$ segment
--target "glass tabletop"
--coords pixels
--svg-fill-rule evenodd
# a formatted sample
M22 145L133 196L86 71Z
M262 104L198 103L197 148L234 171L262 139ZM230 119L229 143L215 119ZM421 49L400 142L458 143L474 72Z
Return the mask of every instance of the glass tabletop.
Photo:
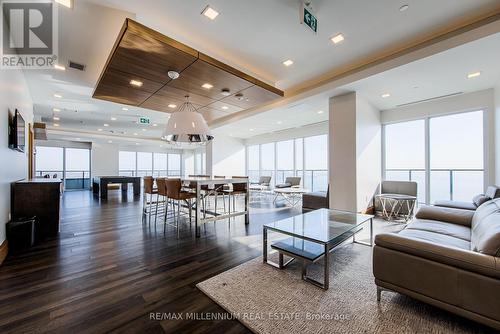
M307 240L325 243L333 242L338 238L353 231L358 229L362 224L375 217L371 215L353 213L344 211L324 209L317 210L264 225L265 228L271 230Z

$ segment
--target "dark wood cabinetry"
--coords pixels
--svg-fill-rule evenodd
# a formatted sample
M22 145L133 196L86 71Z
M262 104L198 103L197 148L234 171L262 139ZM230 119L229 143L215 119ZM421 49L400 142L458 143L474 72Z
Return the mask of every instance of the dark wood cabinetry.
M61 181L50 179L32 179L15 182L11 184L11 208L12 220L28 217L37 216L36 235L36 241L42 240L48 237L52 237L57 236L59 231L60 209Z

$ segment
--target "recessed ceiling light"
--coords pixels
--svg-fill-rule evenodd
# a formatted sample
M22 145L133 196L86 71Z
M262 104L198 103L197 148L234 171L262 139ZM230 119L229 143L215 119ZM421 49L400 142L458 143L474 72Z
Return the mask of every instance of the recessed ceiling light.
M345 38L343 34L340 33L336 35L331 38L331 41L335 44L337 44L345 40Z
M60 118L56 116L55 117L54 115L53 120L58 121L60 120Z
M62 95L58 94L57 94L52 95L56 98L62 98Z
M53 108L53 111L56 112L60 112L61 110L57 108Z
M278 126L279 125L282 124L282 121L277 121Z
M209 5L207 5L201 13L203 15L211 20L214 20L219 14L219 12L218 12Z
M383 98L387 98L391 96L391 94L389 93L385 93L380 96Z
M249 131L251 131L251 132L255 130L252 128L250 128Z
M406 5L402 5L399 9L400 12L403 12L407 10L408 8L409 10L409 5L405 4Z
M109 140L108 143L113 143L112 140Z
M103 129L101 128L99 128L98 131L103 131Z
M284 61L283 60L283 65L287 66L287 67L292 65L294 63L293 60L289 59Z
M322 110L317 111L318 114L322 114L325 112Z
M128 111L129 109L125 107L123 107L122 110L124 111Z
M139 143L135 143L137 145L141 145Z
M102 125L105 127L109 127L109 124L106 123Z
M206 89L210 89L213 88L213 85L209 83L204 83L201 87Z
M229 108L228 106L222 106L221 109L226 110L230 109Z
M135 136L139 135L137 133L133 133L134 137Z
M481 74L481 72L479 71L477 72L469 73L467 76L468 79L475 78L475 77L479 77Z
M169 104L168 107L173 109L177 107L177 105L175 104Z
M73 0L55 0L55 2L64 6L68 8L72 8L73 6Z
M53 126L55 127L59 127L59 124L58 123L54 123Z
M141 87L143 84L143 82L138 80L131 80L130 83L130 85L138 87Z
M154 122L153 127L157 127L159 125L155 123Z
M111 121L115 121L118 119L115 117L111 117Z
M58 70L65 71L66 69L66 67L61 65L56 64L55 66L54 64L54 68Z

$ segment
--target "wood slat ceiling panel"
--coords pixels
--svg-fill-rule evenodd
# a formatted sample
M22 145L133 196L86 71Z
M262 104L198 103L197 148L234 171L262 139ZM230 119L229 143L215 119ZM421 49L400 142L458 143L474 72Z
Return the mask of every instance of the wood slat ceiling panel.
M142 103L155 92L163 86L160 83L146 79L134 77L144 83L141 87L137 87L130 85L131 75L109 68L102 77L99 85L94 93L94 97L97 98L114 102L131 105L138 106Z
M95 89L93 97L114 102L122 103L165 112L174 112L175 108L169 108L168 104L175 104L178 108L185 100L185 95L190 95L190 101L207 116L209 122L221 117L273 100L283 95L282 91L223 63L138 23L132 20L127 19L118 37ZM167 73L170 69L180 73L180 78L171 81ZM130 80L138 80L143 82L143 86L139 88L130 85ZM232 95L228 97L221 94L222 89L229 89ZM214 87L207 89L201 86L207 82ZM236 99L235 94L240 92L244 95L242 99Z
M143 35L139 36L129 31L126 31L110 63L110 67L127 73L145 78L165 84L171 80L166 73L171 70L181 72L196 60L197 57L179 50L167 44L161 42L147 35Z
M265 89L258 86L253 86L239 92L242 96L237 98L236 94L226 97L219 101L225 103L232 105L245 109L251 108L271 101L276 99L276 94L272 93Z
M182 72L179 78L168 83L169 86L181 89L187 92L209 97L215 100L218 100L224 97L221 93L222 89L226 88L235 93L253 85L253 84L226 71L220 68L199 59ZM211 84L213 87L209 89L203 88L202 85L207 83Z
M141 107L170 112L175 111L175 109L170 108L166 107L170 104L174 104L179 106L186 101L185 97L188 93L186 91L172 87L168 86L165 86L153 95L141 105ZM198 108L212 103L216 101L207 97L192 93L189 93L189 101L194 104Z

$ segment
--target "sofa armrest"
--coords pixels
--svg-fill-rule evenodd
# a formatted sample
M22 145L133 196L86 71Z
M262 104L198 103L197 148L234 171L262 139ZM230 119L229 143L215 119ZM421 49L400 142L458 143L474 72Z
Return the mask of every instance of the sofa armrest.
M375 236L375 245L394 250L444 264L491 277L500 278L500 258L480 253L462 249L443 246L438 244L412 238L405 237L395 233L385 233Z
M474 213L474 211L457 209L452 208L429 206L424 206L419 209L415 217L419 219L434 220L441 221L464 226L470 227Z

